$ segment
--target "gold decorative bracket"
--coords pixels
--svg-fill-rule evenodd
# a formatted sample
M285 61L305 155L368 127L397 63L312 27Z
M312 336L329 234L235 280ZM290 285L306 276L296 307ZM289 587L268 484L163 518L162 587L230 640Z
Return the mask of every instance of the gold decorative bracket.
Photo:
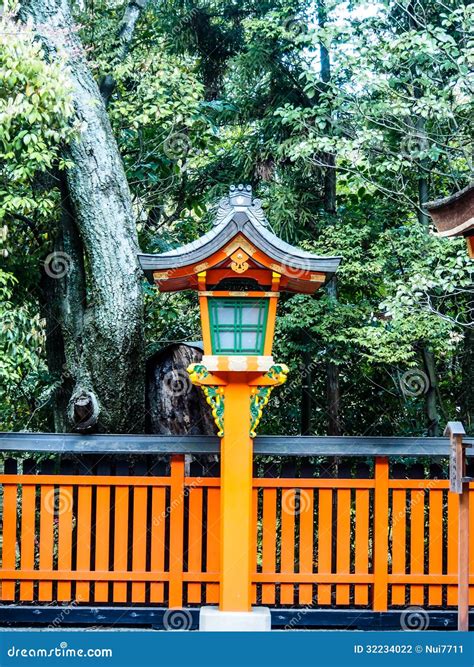
M260 422L263 413L263 409L269 401L272 390L277 386L281 385L286 381L289 370L285 364L272 365L266 373L255 381L255 385L252 386L250 400L250 437L253 438L256 436L256 430Z
M192 363L187 369L192 384L201 387L206 398L206 402L210 405L213 418L218 430L217 436L223 437L224 433L224 382L210 373L204 364Z

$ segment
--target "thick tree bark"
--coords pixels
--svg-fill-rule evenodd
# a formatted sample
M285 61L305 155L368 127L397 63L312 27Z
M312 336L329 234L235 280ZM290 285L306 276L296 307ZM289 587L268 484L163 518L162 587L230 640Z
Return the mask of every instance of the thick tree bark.
M69 269L60 273L61 289L60 322L64 343L67 375L72 379L73 389L68 408L70 427L79 430L103 430L119 432L141 430L144 422L144 381L141 276L136 257L137 248L136 231L128 185L118 150L98 88L87 65L66 0L24 0L20 9L20 19L30 19L50 58L60 55L67 61L67 72L80 133L75 141L64 149L64 155L73 165L65 174L61 243Z
M188 365L202 361L202 351L189 345L181 344L173 344L159 351L147 360L146 387L146 399L147 411L146 430L150 433L158 433L162 435L216 435L216 430L210 408L201 389L191 384L187 370Z

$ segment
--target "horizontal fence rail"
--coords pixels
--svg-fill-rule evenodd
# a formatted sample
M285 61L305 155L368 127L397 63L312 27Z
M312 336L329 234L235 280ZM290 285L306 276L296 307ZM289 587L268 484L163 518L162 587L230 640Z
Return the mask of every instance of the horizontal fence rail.
M154 436L130 436L133 448L141 438L153 445L153 453L147 448L132 453L125 446L125 436L92 436L104 449L100 452L78 450L88 438L57 435L49 451L52 455L42 462L8 454L0 478L2 504L0 598L2 604L47 605L58 603L131 606L192 607L219 602L219 557L220 483L218 458L200 450L193 457L172 453L177 445ZM435 609L452 608L457 604L457 534L458 496L449 493L446 466L430 462L424 448L435 450L437 458L448 454L448 439L384 438L367 453L373 438L284 438L286 448L299 446L304 456L286 450L283 460L270 461L257 457L253 483L255 565L253 579L253 603L280 609L355 609L381 612L415 606ZM14 451L38 451L37 442L49 443L47 434L7 434L0 441ZM345 453L360 458L338 461L327 441L343 442ZM393 458L380 455L380 446L397 448ZM474 564L474 533L471 514L471 568ZM410 458L417 447L418 462L409 464L399 456ZM474 602L474 580L471 576L470 603ZM277 439L268 437L273 454Z
M219 438L215 436L168 436L123 434L119 435L91 435L0 432L0 452L29 452L91 454L219 454ZM419 456L442 457L449 456L449 439L439 437L344 436L257 436L254 441L254 451L256 455L295 456L356 456L360 457L373 456ZM463 438L466 443L474 445L474 438ZM468 448L467 455L474 456L474 451Z

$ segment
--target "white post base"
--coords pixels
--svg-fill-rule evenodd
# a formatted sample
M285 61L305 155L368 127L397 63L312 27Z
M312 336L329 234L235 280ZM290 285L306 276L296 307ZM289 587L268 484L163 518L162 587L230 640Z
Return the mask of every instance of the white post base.
M271 631L271 618L270 609L266 607L256 607L248 612L240 612L220 611L218 607L208 606L201 607L199 618L199 631L223 631L232 632L236 631L247 632Z

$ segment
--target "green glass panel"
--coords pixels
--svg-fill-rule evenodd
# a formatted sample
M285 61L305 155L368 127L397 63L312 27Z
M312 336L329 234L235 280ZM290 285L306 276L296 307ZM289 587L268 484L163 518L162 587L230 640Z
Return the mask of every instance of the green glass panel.
M264 344L268 313L268 298L229 298L209 298L209 305L211 336L213 354L238 355L263 355Z

